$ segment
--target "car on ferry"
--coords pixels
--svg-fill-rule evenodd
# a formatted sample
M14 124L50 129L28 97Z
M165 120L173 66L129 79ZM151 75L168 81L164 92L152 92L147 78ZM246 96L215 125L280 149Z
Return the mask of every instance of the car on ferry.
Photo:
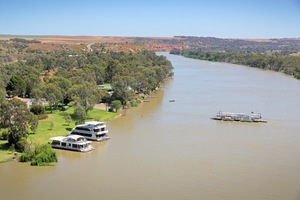
M78 125L74 128L72 130L69 134L70 135L79 135L84 137L88 140L97 141L102 141L109 140L108 132L107 127L105 122L91 121L92 122L87 122L84 124Z

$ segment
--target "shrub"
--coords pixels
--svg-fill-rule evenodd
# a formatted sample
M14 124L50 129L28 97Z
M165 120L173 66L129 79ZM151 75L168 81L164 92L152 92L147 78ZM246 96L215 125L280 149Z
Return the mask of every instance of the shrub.
M18 151L23 152L28 148L29 144L26 139L26 137L25 139L24 137L20 139L18 143L17 143L15 147Z
M31 106L30 111L31 112L36 115L40 115L45 114L45 107L43 105L39 104L35 104Z
M27 162L31 161L32 157L32 155L28 153L24 153L20 156L19 161L22 162Z
M0 139L3 140L8 140L9 133L6 129L5 131L3 131L1 136Z
M53 151L49 144L45 144L41 145L37 145L34 150L32 150L27 153L22 154L20 157L20 162L30 162L31 160L31 165L34 166L48 166L52 164L53 163L58 161L57 158L55 151Z

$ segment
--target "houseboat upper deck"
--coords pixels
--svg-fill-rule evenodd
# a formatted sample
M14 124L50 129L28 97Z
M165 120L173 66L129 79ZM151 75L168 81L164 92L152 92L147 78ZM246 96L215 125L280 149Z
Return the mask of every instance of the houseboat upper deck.
M87 122L84 124L78 125L74 128L72 130L69 134L70 135L80 135L84 137L89 140L98 141L102 141L110 139L108 135L108 132L107 127L105 122L91 121L92 122Z

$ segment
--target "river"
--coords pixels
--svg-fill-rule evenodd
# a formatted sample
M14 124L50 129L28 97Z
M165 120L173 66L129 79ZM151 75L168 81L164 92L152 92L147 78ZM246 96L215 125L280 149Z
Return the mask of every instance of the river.
M25 163L12 162L0 164L0 198L4 200L63 200L67 199L78 200L82 199L91 200L95 199L116 200L192 200L196 199L215 200L225 199L232 200L295 200L300 198L300 81L279 73L261 70L242 66L189 59L164 53L158 53L166 56L173 63L175 75L150 102L144 102L139 107L128 110L126 115L107 122L111 140L103 143L93 143L97 150L86 153L81 153L57 150L59 163L52 167L32 167ZM269 123L247 123L214 121L209 118L220 110L234 112L260 112Z

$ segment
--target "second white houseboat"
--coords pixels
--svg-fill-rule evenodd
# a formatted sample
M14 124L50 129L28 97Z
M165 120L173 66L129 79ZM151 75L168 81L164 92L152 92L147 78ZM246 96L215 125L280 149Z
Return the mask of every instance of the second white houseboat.
M84 124L78 125L74 128L72 130L69 134L70 135L80 135L84 137L89 140L98 141L102 141L110 139L108 135L108 131L106 125L106 123L102 122L93 121L91 122L87 122Z
M90 144L92 143L83 137L78 135L71 135L66 137L62 136L59 136L51 138L49 139L52 140L51 146L54 148L64 149L69 150L83 152L94 150L94 147Z

